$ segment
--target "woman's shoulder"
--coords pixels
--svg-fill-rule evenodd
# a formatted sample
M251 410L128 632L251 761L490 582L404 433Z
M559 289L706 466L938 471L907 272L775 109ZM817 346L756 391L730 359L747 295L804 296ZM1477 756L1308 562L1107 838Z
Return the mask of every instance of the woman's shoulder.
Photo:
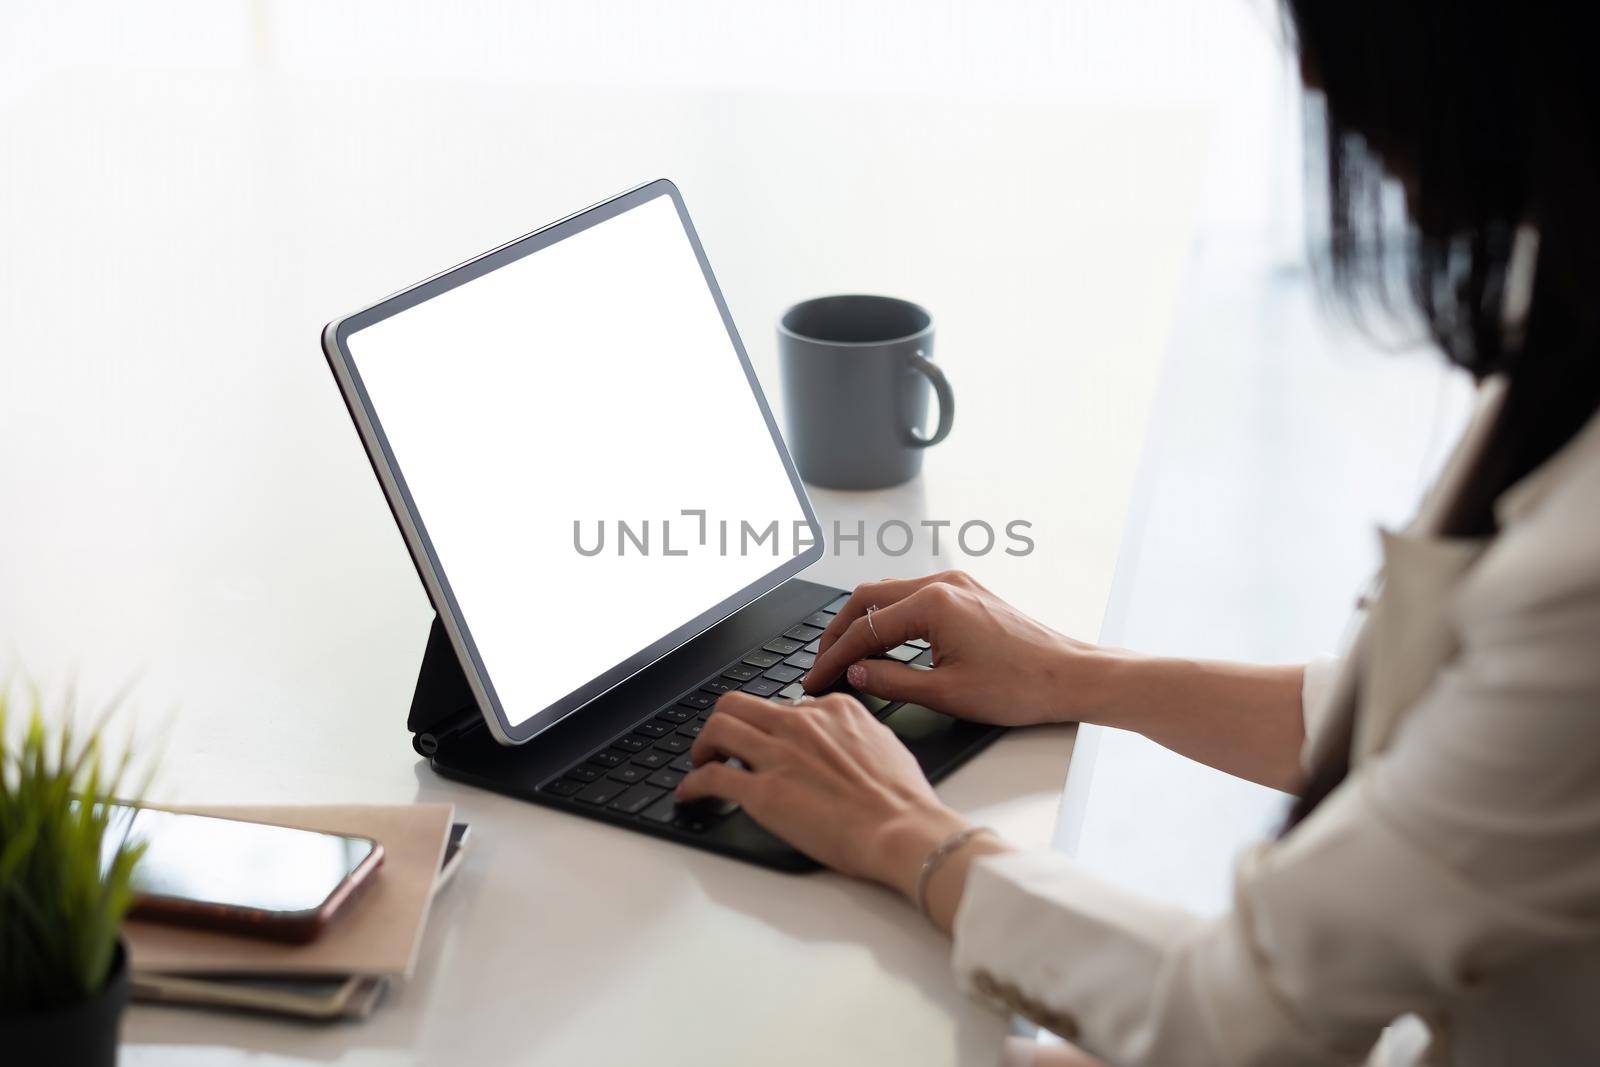
M1591 642L1590 647L1600 650L1600 419L1598 415L1560 452L1504 494L1496 506L1501 528L1465 581L1454 604L1459 622L1469 634L1476 628L1498 633L1505 627L1517 626L1524 637ZM1593 669L1600 675L1600 657L1591 655Z

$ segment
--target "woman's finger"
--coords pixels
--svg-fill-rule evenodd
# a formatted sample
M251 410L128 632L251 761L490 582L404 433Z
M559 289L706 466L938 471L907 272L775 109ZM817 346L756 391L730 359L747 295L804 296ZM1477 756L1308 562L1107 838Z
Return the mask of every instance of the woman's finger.
M735 757L756 768L771 766L778 742L772 736L751 723L736 716L719 713L711 715L690 749L691 759L697 766L723 757Z
M854 689L890 700L900 700L930 705L942 695L948 697L948 679L935 677L936 672L913 667L888 659L865 659L849 666L846 673L848 681Z
M810 692L816 692L832 684L850 664L872 655L877 655L913 637L921 636L924 629L924 611L927 601L926 590L920 590L888 607L880 608L869 615L864 614L848 626L840 637L830 648L820 651L812 668L803 679L803 687Z
M868 606L882 608L898 602L927 585L943 578L942 573L910 579L887 579L859 584L818 639L820 652L828 650L854 621L864 615Z
M722 798L746 806L755 782L755 776L750 770L731 766L721 762L710 762L698 767L683 778L676 789L675 798L680 804L710 797Z

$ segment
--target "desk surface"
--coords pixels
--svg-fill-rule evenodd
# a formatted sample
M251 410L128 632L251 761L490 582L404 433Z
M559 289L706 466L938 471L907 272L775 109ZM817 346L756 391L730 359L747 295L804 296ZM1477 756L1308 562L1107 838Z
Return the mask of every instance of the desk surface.
M880 494L817 493L824 521L1030 521L1035 553L965 557L956 546L829 556L812 574L833 583L961 565L1057 628L1089 636L1099 631L1184 256L1200 142L1193 116L1168 112L1096 112L899 98L585 94L511 86L313 81L271 76L73 73L43 81L0 117L8 163L0 173L0 495L8 511L0 562L0 649L36 677L103 694L133 676L142 744L161 748L158 799L171 802L454 802L478 832L475 852L434 913L418 974L362 1025L321 1027L136 1006L128 1016L124 1063L539 1063L661 1061L663 1049L692 1049L697 1063L987 1063L1005 1022L957 994L943 942L889 894L826 874L791 879L437 780L412 754L402 724L430 612L316 347L323 321L581 205L659 174L679 181L762 379L777 402L772 325L786 303L822 292L884 291L923 301L938 317L938 352L960 399L954 432L914 484ZM1073 735L1066 727L1008 737L940 789L949 802L1034 846L1048 843Z

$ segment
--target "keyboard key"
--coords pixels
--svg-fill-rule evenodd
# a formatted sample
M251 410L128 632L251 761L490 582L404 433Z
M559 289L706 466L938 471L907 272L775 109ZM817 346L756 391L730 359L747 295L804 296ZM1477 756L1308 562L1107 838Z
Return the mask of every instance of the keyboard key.
M805 645L803 651L814 655L820 652L820 639L815 639Z
M637 814L665 795L662 790L645 785L637 785L630 788L612 801L608 806L610 809L628 814Z
M625 764L609 772L609 777L627 784L635 784L644 780L650 773L650 769L631 764Z
M623 737L612 742L612 747L627 753L634 753L644 750L648 745L648 740L632 737Z
M698 737L703 728L703 723L697 721L680 726L677 731L678 734L686 737L693 738Z
M691 771L694 767L691 757L687 755L683 755L673 761L668 765L670 769L684 773Z
M663 751L676 755L688 752L692 744L691 738L675 735L664 738L657 742L656 748Z
M674 707L661 712L656 716L656 721L676 725L692 720L696 713L693 709L682 707Z
M757 673L781 662L782 657L795 649L790 649L779 654L772 650L755 650L743 657L743 664L758 668Z
M590 757L590 762L605 767L613 767L623 763L626 757L619 753L610 750L606 750L595 754Z
M784 684L791 682L803 676L805 671L799 668L785 664L779 664L764 672L764 677Z
M705 691L717 695L737 690L739 686L738 682L732 679L719 677L705 683L700 687Z
M791 700L797 700L806 693L799 682L791 682L782 689L776 696Z
M933 660L933 653L930 648L921 652L916 659L912 661L911 666L927 669L931 669L934 665Z
M887 657L903 663L908 663L917 657L922 651L914 646L907 644L903 644L885 652Z
M563 778L548 783L543 787L543 791L556 796L565 797L571 796L583 788L584 783L568 778Z
M849 598L849 594L843 594L819 610L831 614L837 614L847 602Z
M676 789L683 777L683 773L668 769L663 769L652 774L648 779L648 783L657 787L670 790Z
M658 769L668 764L672 757L671 753L653 749L639 754L633 758L633 762L650 769Z
M731 666L722 672L723 677L741 683L758 677L765 666L757 667L742 663Z
M825 629L832 621L833 615L822 611L818 611L809 616L803 621L803 625L810 626L820 630Z
M578 793L576 799L590 804L599 805L608 804L626 789L629 788L625 783L608 778L591 783Z
M662 737L669 733L671 728L666 724L654 722L647 722L638 726L634 732L635 736L641 736L653 739Z
M924 649L931 648L930 644L926 639L920 638L907 639L906 643Z
M782 688L782 683L765 678L758 678L746 683L743 687L743 691L761 697L771 696Z
M596 780L604 774L604 769L585 765L571 768L566 772L566 776L575 780L586 783Z
M815 665L816 653L801 651L793 654L786 658L784 662L789 665L799 668L804 671L810 670Z
M677 816L677 807L675 799L672 794L668 793L653 804L642 813L643 818L660 823L669 823Z
M698 690L679 699L679 704L697 710L701 710L710 706L715 702L716 697L710 693L702 692Z
M762 647L767 651L776 655L775 663L781 660L781 658L802 649L806 642L780 636L769 641ZM749 662L749 656L745 660Z
M799 624L784 632L784 637L798 641L803 645L811 640L819 638L823 628L803 624Z

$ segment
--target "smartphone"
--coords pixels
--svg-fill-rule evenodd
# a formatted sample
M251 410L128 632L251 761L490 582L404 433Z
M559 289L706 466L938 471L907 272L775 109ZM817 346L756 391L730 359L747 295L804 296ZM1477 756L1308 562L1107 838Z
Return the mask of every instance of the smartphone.
M107 863L120 840L141 841L147 846L131 881L136 895L129 917L150 921L182 924L283 941L312 942L382 864L383 846L371 838L313 831L218 817L116 804L113 808L105 846Z

